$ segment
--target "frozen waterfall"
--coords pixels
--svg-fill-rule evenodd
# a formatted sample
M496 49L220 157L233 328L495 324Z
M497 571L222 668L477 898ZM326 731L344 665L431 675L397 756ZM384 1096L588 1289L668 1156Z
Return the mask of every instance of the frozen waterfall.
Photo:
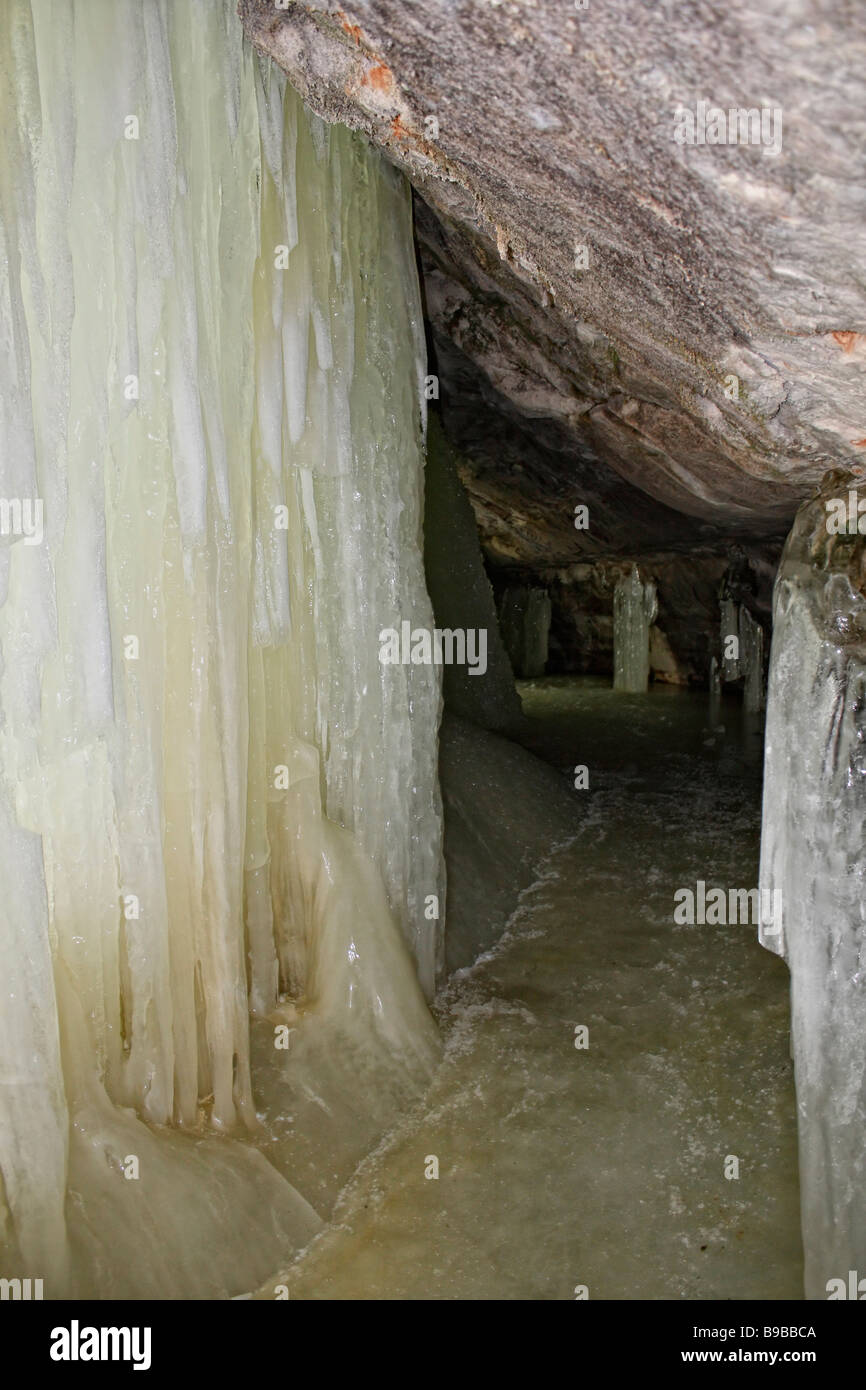
M801 508L786 546L776 583L767 713L761 873L761 888L782 891L782 923L762 922L761 943L784 956L791 971L792 1032L798 1108L802 1220L807 1298L826 1299L839 1279L847 1291L851 1270L866 1278L866 1151L862 1142L866 1118L866 774L866 599L863 579L866 544L862 535L828 535L825 502L857 486L857 480L830 474L819 496Z
M8 0L0 9L0 296L0 506L0 966L0 1273L43 1278L47 1295L215 1297L251 1289L320 1225L269 1125L300 1094L332 1114L375 1096L396 1107L425 1083L438 1051L427 1004L440 963L444 892L435 744L440 698L436 667L379 665L378 630L402 622L433 626L421 562L424 347L407 184L359 138L321 123L242 42L233 2L163 5L153 0ZM251 1053L251 1015L270 1055L268 1114L258 1113Z

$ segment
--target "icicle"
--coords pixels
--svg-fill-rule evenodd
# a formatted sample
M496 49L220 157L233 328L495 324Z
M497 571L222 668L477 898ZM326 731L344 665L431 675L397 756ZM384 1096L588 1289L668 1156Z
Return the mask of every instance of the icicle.
M351 1115L360 1083L375 1124L424 1084L438 1052L423 993L432 994L441 958L440 923L424 916L427 895L444 896L435 742L440 696L436 667L382 667L377 632L402 620L432 627L420 549L423 474L416 366L420 309L407 184L358 138L323 126L243 45L234 6L75 0L61 7L12 0L0 9L0 74L9 107L0 137L0 299L6 331L0 338L0 504L44 503L44 535L0 536L0 870L7 915L0 932L0 967L15 989L0 1011L0 1231L10 1230L0 1269L47 1279L47 1294L213 1297L250 1288L319 1226L317 1215L293 1186L290 1157L256 1119L249 1019L295 1003L296 1045L274 1063L273 1024L255 1024L269 1041L268 1086L275 1114L300 1094L316 1094L332 1116ZM288 1181L254 1149L261 1140ZM347 1123L333 1142L355 1142Z
M807 1298L826 1299L835 1287L847 1289L850 1270L866 1277L866 981L866 671L866 601L863 584L866 543L858 534L829 535L827 507L863 482L838 474L829 474L818 497L801 507L786 545L776 583L767 711L761 869L762 900L781 893L781 912L762 912L761 943L786 957L791 973L792 1035L798 1107L802 1217Z
M722 658L722 678L725 683L738 681L741 673L740 660L740 638L739 605L729 597L720 600L720 634Z
M743 605L740 609L739 618L739 638L740 668L745 678L744 689L744 708L750 712L759 712L764 708L765 702L764 675L764 634L762 626L753 618L747 607Z
M649 677L649 630L657 614L656 586L651 580L645 583L641 580L637 566L633 565L630 573L619 580L614 591L613 611L614 617L614 689L633 692L646 691Z
M551 600L547 590L539 587L514 586L507 589L503 595L499 613L502 635L515 675L519 678L537 678L544 674L548 657L548 642L551 617Z

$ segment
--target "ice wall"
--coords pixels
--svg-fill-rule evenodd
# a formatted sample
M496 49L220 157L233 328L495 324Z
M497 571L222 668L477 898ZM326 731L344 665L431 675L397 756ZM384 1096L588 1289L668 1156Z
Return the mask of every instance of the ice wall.
M641 579L637 566L633 565L629 574L621 578L615 586L613 604L614 630L614 689L631 692L646 691L649 677L649 630L657 614L656 586L652 581L645 582Z
M444 893L435 743L440 697L436 667L380 665L377 632L402 621L433 626L421 565L423 339L407 185L362 141L307 114L281 77L243 47L233 4L146 0L10 0L0 8L0 517L0 965L0 1263L5 1274L45 1278L47 1292L213 1297L250 1288L318 1226L317 1213L261 1155L273 1138L257 1118L250 1062L250 1015L289 1010L294 1045L279 1061L293 1087L315 1097L327 1057L326 1106L357 1092L400 1099L425 1082L437 1045L426 1004L442 957L439 924L424 902ZM21 532L39 499L45 534Z
M791 974L792 1033L798 1108L802 1218L807 1298L827 1299L829 1281L839 1279L847 1290L850 1270L866 1276L866 873L866 540L860 534L829 535L825 502L858 488L866 496L862 481L830 473L817 497L800 508L785 549L775 588L766 731L761 887L782 892L782 923L768 913L762 920L760 940L787 960Z

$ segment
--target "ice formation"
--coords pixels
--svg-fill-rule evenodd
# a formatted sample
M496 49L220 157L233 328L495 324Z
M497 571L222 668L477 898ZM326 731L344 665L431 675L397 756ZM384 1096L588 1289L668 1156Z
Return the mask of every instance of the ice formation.
M548 657L548 646L552 607L548 589L534 586L511 586L503 593L499 613L502 636L515 674L520 678L535 679L544 675Z
M439 970L444 893L435 743L440 697L436 667L381 667L376 633L403 620L433 627L421 564L423 335L406 184L356 136L322 124L243 43L232 2L159 4L154 0L8 0L0 9L0 297L0 487L8 533L0 541L0 1174L0 1272L45 1279L46 1295L221 1296L251 1288L320 1224L311 1206L262 1154L271 1137L257 1120L250 1060L250 1015L292 1019L292 1048L269 1061L319 1108L412 1094L430 1073L438 1043L425 1003ZM21 499L42 503L44 539L15 532Z
M729 597L725 597L720 600L720 633L722 657L722 677L724 682L736 682L740 676L740 657L739 605Z
M734 683L743 680L743 703L746 710L753 713L762 711L766 704L764 649L764 628L754 617L745 603L740 603L730 596L720 597L720 633L721 667L714 657L716 675L711 670L711 681Z
M633 565L629 574L621 578L615 586L613 604L614 664L614 689L629 692L646 691L649 677L649 630L657 614L656 585L651 581L645 582L641 579L637 566Z
M801 507L786 546L776 582L766 732L761 887L782 892L782 923L762 921L761 942L787 959L791 974L792 1035L798 1108L802 1220L807 1298L826 1299L830 1280L848 1281L850 1270L866 1276L866 936L864 913L866 898L866 548L863 537L827 534L825 502L858 482L830 474L817 498Z
M742 605L739 612L739 638L740 668L744 676L743 700L745 709L750 712L757 713L765 707L764 668L764 631L760 623L756 621L746 606Z

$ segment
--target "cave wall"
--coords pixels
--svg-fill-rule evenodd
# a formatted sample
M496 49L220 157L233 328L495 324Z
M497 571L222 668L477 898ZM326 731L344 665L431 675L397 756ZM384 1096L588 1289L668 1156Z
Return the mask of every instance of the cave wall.
M448 711L488 730L507 733L519 727L522 717L511 665L501 639L490 581L486 572L473 509L459 476L457 460L436 412L431 412L428 421L425 479L424 548L426 580L437 626L444 629L476 629L486 633L486 670L471 671L469 665L443 665L443 700Z
M840 63L840 54L866 53L866 11L835 0L812 10L780 0L732 0L722 14L697 2L638 6L619 0L580 8L550 0L434 0L422 6L403 0L284 0L240 0L239 12L252 43L272 56L321 116L363 130L411 179L431 374L491 575L550 589L554 609L549 670L610 671L609 583L622 561L658 570L660 613L654 643L659 678L704 680L720 567L731 541L742 542L760 572L761 610L768 619L767 579L797 506L832 464L858 468L866 445L866 305L856 267L866 259L866 182L853 176L866 84L862 62ZM674 139L678 111L698 101L778 112L779 143L687 144ZM588 526L573 525L577 506L588 508Z

